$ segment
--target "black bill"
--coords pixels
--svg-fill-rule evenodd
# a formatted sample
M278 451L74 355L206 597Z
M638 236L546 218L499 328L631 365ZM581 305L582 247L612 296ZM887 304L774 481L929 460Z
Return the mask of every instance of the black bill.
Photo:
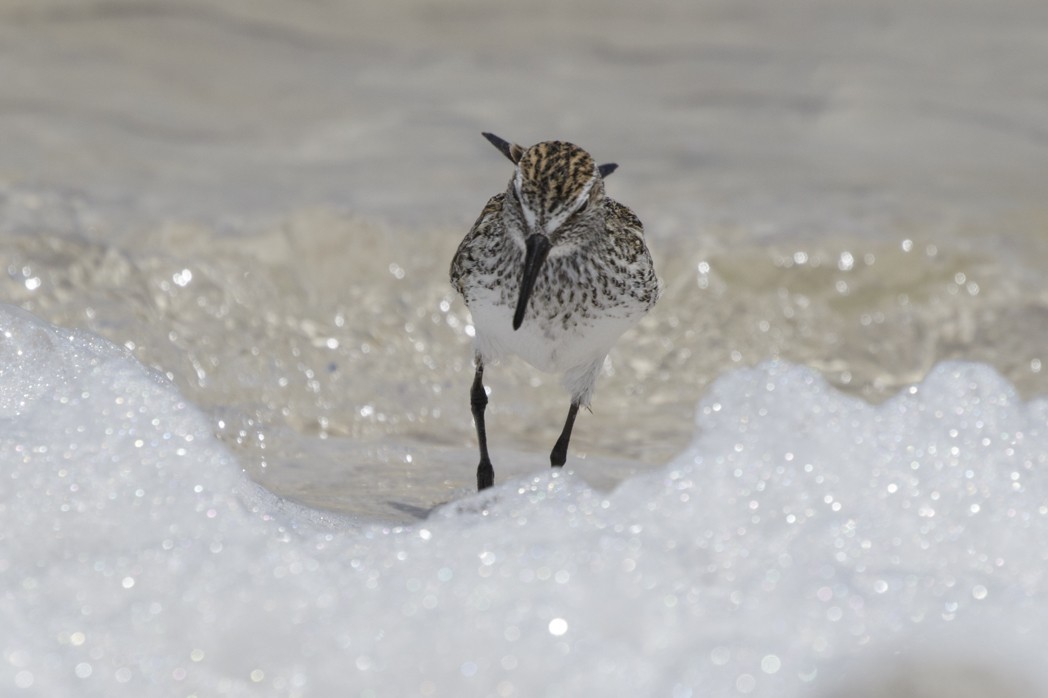
M517 330L522 324L529 299L539 272L545 261L551 246L549 239L545 235L536 233L529 236L526 240L526 251L523 274L521 280L520 292L513 319L513 329Z

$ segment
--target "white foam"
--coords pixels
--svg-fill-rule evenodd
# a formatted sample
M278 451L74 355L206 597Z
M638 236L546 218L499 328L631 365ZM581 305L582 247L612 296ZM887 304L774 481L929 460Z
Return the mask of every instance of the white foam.
M991 368L970 364L942 365L919 386L877 407L840 395L808 369L777 363L724 376L700 405L692 446L657 474L633 478L605 496L570 474L544 473L447 506L416 527L393 529L323 520L258 492L215 438L202 414L121 350L96 337L53 327L17 309L0 309L0 693L7 695L447 695L888 696L910 685L912 695L950 695L975 664L979 678L961 684L1029 696L1048 687L1040 665L1028 664L1048 624L1044 570L1048 564L1048 512L1042 475L1048 455L1048 403L1024 403Z

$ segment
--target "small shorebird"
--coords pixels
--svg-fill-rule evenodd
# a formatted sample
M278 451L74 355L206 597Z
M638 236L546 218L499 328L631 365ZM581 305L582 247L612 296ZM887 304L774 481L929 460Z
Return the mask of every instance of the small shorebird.
M482 134L516 166L506 191L492 197L458 248L450 268L451 283L464 299L474 323L476 370L471 392L471 407L479 442L478 491L494 485L494 474L487 447L484 413L488 401L483 382L484 364L515 354L540 370L562 374L562 384L572 397L566 421L550 456L551 467L563 467L574 422L580 406L589 407L598 374L613 343L654 305L661 291L644 241L642 224L629 208L604 195L604 178L616 169L616 164L596 165L591 156L578 146L562 141L541 142L526 149L488 133Z

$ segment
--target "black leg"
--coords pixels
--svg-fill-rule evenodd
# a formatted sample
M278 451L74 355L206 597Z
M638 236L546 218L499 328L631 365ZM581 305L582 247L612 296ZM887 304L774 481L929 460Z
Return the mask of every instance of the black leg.
M475 424L478 439L480 454L480 460L477 470L477 478L478 492L494 485L494 474L487 447L484 413L488 400L483 383L483 364L478 355L475 377L470 394L471 398L471 409Z
M572 402L562 431L550 455L551 467L562 467L566 462L568 447L573 426L579 407L578 402Z

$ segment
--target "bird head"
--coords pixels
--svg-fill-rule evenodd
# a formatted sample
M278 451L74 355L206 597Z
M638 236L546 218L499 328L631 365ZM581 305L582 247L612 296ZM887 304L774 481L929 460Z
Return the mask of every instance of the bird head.
M588 152L573 144L562 141L545 141L527 148L512 144L490 133L483 133L485 137L516 166L515 172L508 190L506 200L513 215L518 214L522 222L525 259L518 300L513 321L514 330L520 327L536 279L547 258L570 253L586 235L596 229L603 229L604 178L618 167L612 163L597 166ZM511 234L520 234L516 226L510 226Z

